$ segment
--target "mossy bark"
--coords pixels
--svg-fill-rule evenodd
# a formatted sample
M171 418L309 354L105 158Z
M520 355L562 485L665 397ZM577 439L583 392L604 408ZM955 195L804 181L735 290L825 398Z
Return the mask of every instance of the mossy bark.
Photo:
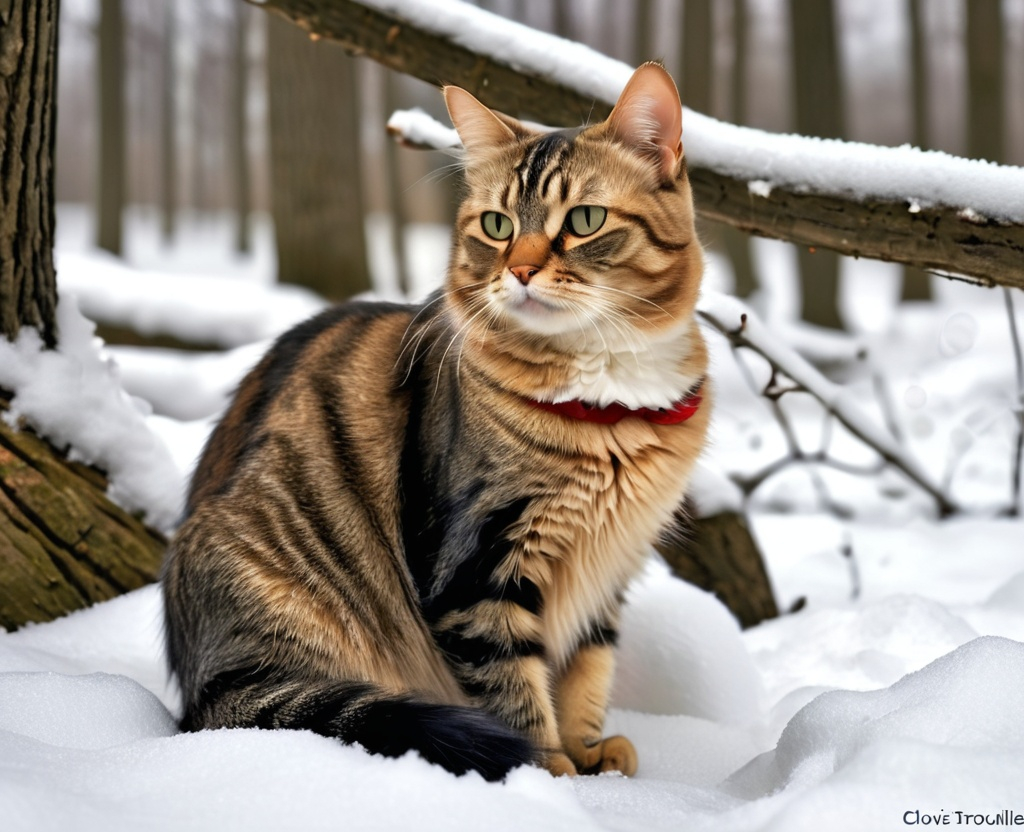
M139 520L110 502L105 495L107 484L101 471L66 459L30 430L16 430L0 421L0 621L8 631L31 621L46 621L150 583L157 578L166 541ZM6 399L0 395L0 413L7 410Z

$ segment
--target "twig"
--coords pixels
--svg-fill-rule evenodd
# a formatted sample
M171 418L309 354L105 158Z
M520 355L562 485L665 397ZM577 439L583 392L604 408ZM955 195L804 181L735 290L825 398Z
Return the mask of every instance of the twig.
M848 431L873 450L888 464L898 470L932 497L941 516L949 516L960 509L894 438L878 428L848 401L843 401L843 390L827 379L794 351L771 336L744 305L735 299L706 292L698 310L700 316L726 337L734 347L745 347L761 355L773 369L773 379L779 371L790 378L798 388L815 397Z
M1004 288L1004 297L1008 318L1014 354L1017 386L1017 403L1015 411L1017 419L1017 432L1012 474L1010 516L1018 516L1021 511L1021 490L1022 458L1024 458L1024 354L1018 332L1012 294L1010 288Z

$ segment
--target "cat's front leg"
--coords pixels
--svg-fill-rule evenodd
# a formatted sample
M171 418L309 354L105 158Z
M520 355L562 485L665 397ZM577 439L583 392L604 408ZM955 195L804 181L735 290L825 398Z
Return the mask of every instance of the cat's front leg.
M540 635L540 621L535 613L512 601L487 599L467 609L449 613L433 626L435 637L463 688L475 703L530 739L541 753L541 764L555 776L578 773L575 764L563 751L556 718L551 674Z
M611 625L606 622L593 627L559 678L556 696L559 731L563 749L572 760L580 773L598 773L606 771L619 771L628 776L635 774L638 766L637 754L631 742L623 736L602 737L603 729L614 668L613 646L616 634Z

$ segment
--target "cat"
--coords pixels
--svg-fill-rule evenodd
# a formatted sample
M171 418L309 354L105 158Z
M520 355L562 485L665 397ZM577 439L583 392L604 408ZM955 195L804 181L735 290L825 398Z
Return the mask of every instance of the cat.
M285 333L246 378L208 442L191 482L185 518L170 548L163 577L168 657L183 694L182 730L245 726L306 729L394 757L411 750L457 774L472 770L493 781L522 763L541 765L554 775L637 769L637 754L627 738L602 737L622 595L683 499L689 473L705 442L710 410L706 347L693 317L703 268L681 138L681 107L675 84L659 63L638 67L605 122L576 130L540 133L489 109L460 87L443 88L447 107L464 146L467 195L459 208L445 287L420 306L354 301L331 309Z

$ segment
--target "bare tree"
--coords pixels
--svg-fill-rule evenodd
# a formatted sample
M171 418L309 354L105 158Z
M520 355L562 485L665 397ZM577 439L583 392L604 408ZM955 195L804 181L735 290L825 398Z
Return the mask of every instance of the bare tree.
M176 91L177 78L175 52L177 37L176 0L166 0L162 46L161 109L161 230L165 242L170 242L174 236L178 203L178 188L177 184L178 166Z
M335 44L315 41L289 22L273 16L268 24L268 54L273 211L278 257L279 279L311 287L328 298L340 299L370 288L364 234L359 132L357 118L358 96L353 59Z
M1005 119L1004 96L1004 50L1001 0L972 0L966 12L967 24L968 91L969 106L968 121L968 155L996 162L1003 162Z
M836 26L834 0L789 0L789 12L793 61L795 127L800 134L827 138L841 138L843 134L843 98ZM802 298L802 316L804 320L824 327L843 329L843 324L838 312L839 258L831 251L799 247L798 252Z
M238 1L234 6L233 32L234 36L232 85L230 94L229 147L229 157L233 173L232 181L233 201L236 222L235 231L235 247L238 252L246 253L251 251L251 182L249 168L247 114L248 86L248 26L250 18L248 6Z
M15 430L0 418L0 601L0 627L12 629L28 621L47 620L156 579L164 542L147 531L139 521L108 501L104 495L106 483L99 471L71 462L28 430ZM0 237L0 321L3 337L14 340L22 327L35 327L49 348L57 343L56 307L57 295L52 250L54 227L54 196L55 82L58 0L10 0L0 4ZM7 410L10 393L0 389L0 414Z
M927 80L927 64L926 45L923 15L923 0L909 0L908 4L910 44L910 69L911 83L913 144L922 149L928 149L929 92ZM931 300L930 276L921 269L910 266L904 266L903 273L901 300L906 301Z
M122 249L122 224L126 187L126 133L124 77L125 55L124 20L122 0L101 0L98 36L98 76L99 126L97 200L97 246L119 255Z

